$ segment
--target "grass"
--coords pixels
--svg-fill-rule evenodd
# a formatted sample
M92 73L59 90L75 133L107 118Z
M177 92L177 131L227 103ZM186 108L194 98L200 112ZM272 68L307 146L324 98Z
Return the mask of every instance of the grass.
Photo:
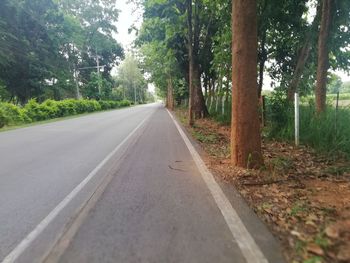
M350 93L340 93L339 96L339 100L350 100ZM327 99L335 100L337 96L337 94L327 94ZM311 100L310 99L314 100L315 99L315 95L310 95L304 98L307 100Z
M222 101L219 97L218 106L216 110L216 99L218 98L213 98L213 101L211 107L209 101L207 107L210 115L214 120L220 123L225 125L229 125L231 122L231 102L230 98L228 102L225 102L224 109L224 113L223 115L222 108Z
M218 139L216 134L203 134L202 132L198 131L193 131L192 135L199 141L203 143L215 143Z
M304 203L300 202L296 202L298 203L295 203L291 209L290 215L292 216L296 216L301 212L303 212L307 210L307 208Z
M313 148L319 152L332 156L344 155L350 159L350 108L346 107L339 108L338 112L334 107L328 106L325 112L319 115L316 114L315 107L312 105L300 105L300 142ZM280 104L281 105L272 105L268 111L266 133L269 138L285 141L294 141L294 110L292 106Z
M340 93L339 96L339 100L350 100L350 93ZM337 96L337 94L328 94L327 97L328 98L334 99L335 100Z

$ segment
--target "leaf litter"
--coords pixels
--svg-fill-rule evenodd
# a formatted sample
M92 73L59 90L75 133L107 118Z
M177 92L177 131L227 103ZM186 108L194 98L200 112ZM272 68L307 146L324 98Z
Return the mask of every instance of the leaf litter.
M211 119L197 119L194 127L186 126L186 113L183 109L175 112L186 128L201 145L205 152L204 160L208 166L216 175L220 176L226 181L232 183L255 212L267 225L273 234L280 240L283 247L283 252L288 262L296 263L325 262L350 262L350 164L348 160L321 155L310 148L305 146L295 147L289 143L283 142L263 140L264 166L259 170L252 170L233 167L230 162L230 127L218 123Z

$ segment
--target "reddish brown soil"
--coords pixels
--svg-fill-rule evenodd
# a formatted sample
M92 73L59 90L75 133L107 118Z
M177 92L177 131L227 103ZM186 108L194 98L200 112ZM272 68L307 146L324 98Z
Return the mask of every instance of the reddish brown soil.
M263 144L264 166L259 170L240 169L230 165L230 128L219 124L211 119L197 120L193 128L184 125L192 135L202 146L206 153L205 160L211 170L233 184L247 201L252 208L282 243L287 262L303 262L307 263L322 262L350 262L350 163L345 160L334 160L326 156L321 156L311 149L304 146L297 148L290 144L265 140ZM186 124L186 112L177 109L176 114L182 122Z

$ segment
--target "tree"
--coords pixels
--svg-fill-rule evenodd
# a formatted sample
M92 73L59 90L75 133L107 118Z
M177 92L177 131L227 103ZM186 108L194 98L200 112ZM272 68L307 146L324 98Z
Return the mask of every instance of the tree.
M327 89L330 94L337 94L339 91L341 94L342 90L343 83L341 79L338 75L334 74L330 74L328 81L328 89Z
M231 138L231 158L234 165L242 167L259 167L262 163L260 128L258 113L257 76L257 7L256 0L234 0L232 8L232 59L232 115Z
M118 68L117 81L123 88L123 95L124 99L128 99L132 101L136 104L137 102L141 102L141 103L145 101L145 95L147 87L145 84L146 83L139 67L138 62L134 56L130 54L128 54L125 59Z
M333 0L323 0L322 9L322 15L320 29L318 44L318 58L317 71L316 96L316 109L318 113L324 112L326 105L326 94L327 78L327 74L329 66L329 52L328 41L332 19Z
M203 35L201 33L203 24L200 20L200 12L203 7L201 0L187 0L187 25L188 37L187 41L188 47L189 73L189 124L192 125L194 124L194 118L199 118L204 117L208 115L208 111L206 107L204 98L202 90L201 79L201 73L199 57L200 45L200 40Z
M99 56L101 64L106 65L102 74L103 78L111 83L110 71L117 63L117 59L123 56L122 48L112 36L116 29L115 25L118 15L115 2L110 0L92 1L77 0L73 1L65 0L2 0L0 4L0 78L9 94L12 102L24 104L30 98L35 97L40 101L49 98L61 99L68 97L79 97L79 84L85 85L89 82L94 81L92 72L97 70L92 68L96 63L96 52ZM78 70L87 67L91 69Z
M301 77L305 70L304 70L311 53L315 33L317 32L319 22L320 12L320 7L321 6L317 5L316 12L316 14L313 20L313 21L306 31L305 37L303 41L302 47L298 50L297 62L288 88L288 92L287 94L289 101L293 101L294 99L294 92L298 92L298 88Z

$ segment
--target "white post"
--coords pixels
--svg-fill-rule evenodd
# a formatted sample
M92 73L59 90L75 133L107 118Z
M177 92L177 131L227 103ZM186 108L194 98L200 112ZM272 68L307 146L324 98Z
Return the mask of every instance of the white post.
M299 146L299 122L300 124L299 117L299 97L298 93L295 93L295 145L298 146Z

